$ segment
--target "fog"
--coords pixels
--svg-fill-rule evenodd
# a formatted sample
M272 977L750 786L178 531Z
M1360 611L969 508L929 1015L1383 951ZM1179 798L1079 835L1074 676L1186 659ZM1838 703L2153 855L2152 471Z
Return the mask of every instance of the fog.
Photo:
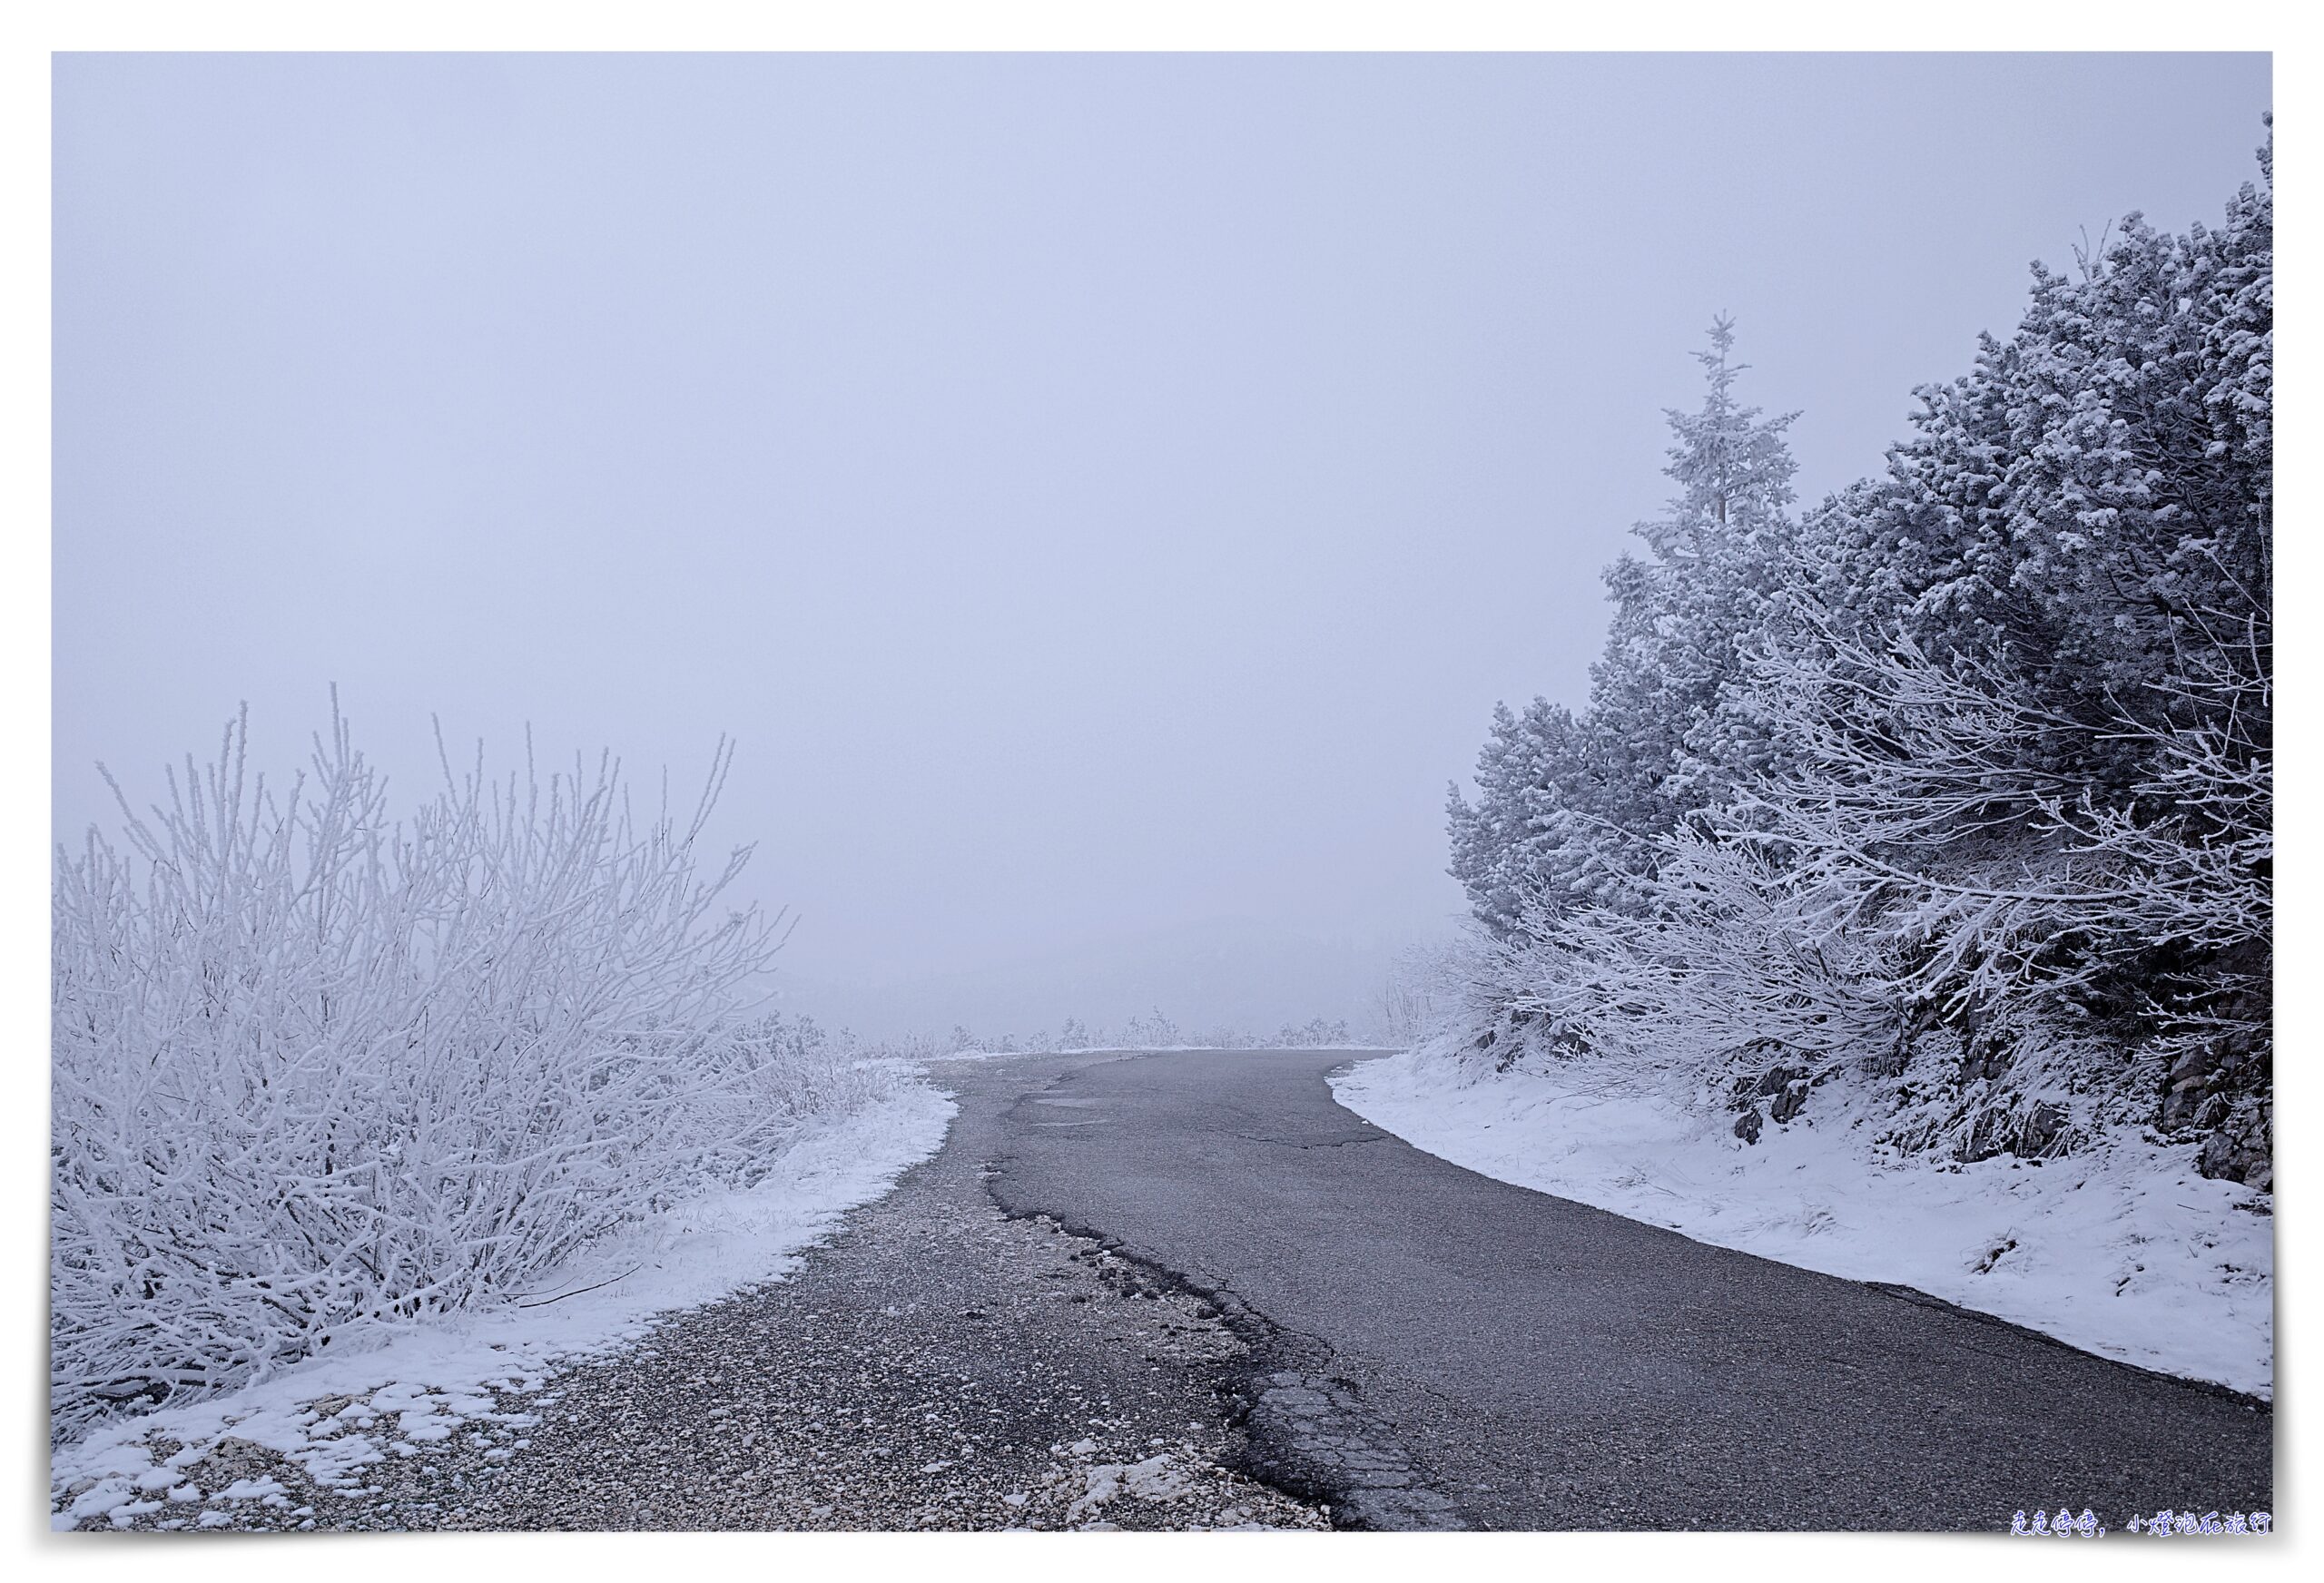
M2014 325L2033 258L2070 267L2075 243L2135 208L2169 228L2209 219L2253 167L2271 90L2265 56L82 57L55 68L54 810L60 840L110 814L99 759L141 800L247 699L259 756L288 771L339 692L361 743L414 795L436 775L430 721L500 762L610 746L645 782L697 781L722 732L740 746L714 834L759 845L743 890L796 916L781 979L799 1008L869 1033L967 1023L989 1034L1163 1009L1185 1026L1362 1017L1395 949L1453 928L1462 896L1443 870L1445 783L1466 777L1496 699L1583 698L1605 619L1598 573L1663 497L1661 409L1697 399L1693 351L1716 312L1738 319L1750 399L1791 409L1807 499L1877 468L1921 382L1965 371L1978 331Z

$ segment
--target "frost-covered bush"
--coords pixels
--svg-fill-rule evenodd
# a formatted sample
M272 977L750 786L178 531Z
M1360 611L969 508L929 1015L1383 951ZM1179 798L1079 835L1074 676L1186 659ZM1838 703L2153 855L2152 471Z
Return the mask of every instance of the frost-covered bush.
M1118 1036L1118 1041L1124 1047L1170 1048L1182 1043L1182 1036L1177 1024L1157 1008L1148 1015L1132 1015Z
M1384 1047L1412 1049L1437 1033L1454 1007L1463 1004L1468 951L1458 937L1411 944L1395 956L1372 1004L1370 1019L1374 1037Z
M171 774L166 801L140 818L123 798L122 847L93 830L77 857L59 850L53 914L52 1411L60 1431L108 1410L233 1385L363 1332L512 1297L584 1243L713 1183L749 1184L806 1122L870 1100L894 1080L832 1049L810 1026L739 1014L775 942L770 919L720 904L747 850L701 874L696 846L731 754L724 743L693 816L635 820L615 763L487 781L479 763L403 821L389 819L385 785L337 721L305 773L279 793L248 772L244 722L234 722L214 763Z

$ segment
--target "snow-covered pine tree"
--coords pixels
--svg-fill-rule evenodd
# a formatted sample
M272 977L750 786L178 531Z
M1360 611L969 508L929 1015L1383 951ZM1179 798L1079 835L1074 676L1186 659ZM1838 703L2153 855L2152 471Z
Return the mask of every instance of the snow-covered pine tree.
M1468 892L1474 915L1494 936L1505 939L1541 928L1576 909L1597 906L1628 909L1640 906L1653 852L1649 840L1620 822L1606 741L1587 717L1578 719L1565 707L1537 697L1521 715L1500 704L1476 771L1477 801L1472 807L1455 786L1447 799L1452 873Z
M1720 807L1727 800L1733 768L1757 759L1748 716L1729 702L1747 653L1755 646L1788 563L1795 464L1784 435L1797 413L1769 417L1737 399L1736 382L1748 366L1735 361L1733 320L1722 316L1712 324L1709 350L1697 353L1709 386L1699 411L1666 413L1674 438L1664 473L1680 487L1663 516L1637 526L1649 555L1623 556L1606 575L1614 610L1604 655L1593 669L1592 717L1617 758L1615 822L1659 839L1687 814Z
M1727 795L1730 765L1760 762L1750 713L1728 699L1766 621L1789 535L1794 464L1783 434L1797 414L1771 418L1738 401L1732 320L1716 320L1700 361L1708 387L1699 409L1667 413L1673 437L1666 475L1680 487L1663 516L1635 526L1647 553L1621 557L1605 576L1615 606L1604 654L1592 668L1591 704L1582 716L1538 697L1521 715L1498 705L1490 739L1479 759L1473 807L1455 786L1447 801L1452 873L1465 887L1476 916L1497 938L1553 930L1557 919L1587 906L1636 914L1650 907L1656 844L1686 815L1718 806Z

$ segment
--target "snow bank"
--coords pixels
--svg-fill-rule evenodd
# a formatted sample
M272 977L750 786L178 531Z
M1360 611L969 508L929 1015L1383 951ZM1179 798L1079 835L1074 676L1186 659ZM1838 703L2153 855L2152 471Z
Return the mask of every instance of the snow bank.
M2272 1390L2273 1220L2267 1197L2244 1185L2198 1175L2193 1146L2160 1147L2132 1128L2105 1134L2090 1152L2038 1165L2004 1156L1965 1165L1883 1157L1865 1143L1873 1117L1847 1112L1837 1083L1817 1093L1819 1109L1747 1146L1707 1118L1643 1096L1591 1092L1584 1077L1520 1070L1504 1074L1424 1050L1357 1064L1333 1077L1340 1103L1416 1146L1485 1175L1624 1214L1709 1243L1845 1278L1903 1284L2043 1332L2100 1355L2268 1397Z
M591 1245L519 1303L401 1333L369 1350L315 1357L229 1394L106 1424L53 1454L54 1527L128 1520L166 1499L181 1500L198 1521L202 1506L250 1499L288 1506L279 1484L245 1481L209 1494L189 1485L184 1474L230 1438L282 1452L323 1484L360 1488L365 1469L420 1442L441 1440L473 1421L522 1431L555 1397L540 1395L560 1363L642 1341L657 1315L713 1302L741 1288L787 1276L803 1250L833 1230L843 1213L880 1196L904 1170L940 1147L956 1107L949 1096L917 1083L799 1137L753 1188L708 1193ZM177 1441L183 1447L157 1467L148 1438Z

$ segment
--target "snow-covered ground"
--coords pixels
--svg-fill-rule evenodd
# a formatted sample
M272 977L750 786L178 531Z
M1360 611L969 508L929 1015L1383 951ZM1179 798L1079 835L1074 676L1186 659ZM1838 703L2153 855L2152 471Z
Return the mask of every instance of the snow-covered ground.
M2272 1393L2273 1206L2253 1189L2197 1175L2192 1147L2161 1148L2128 1132L2086 1155L2037 1165L2004 1157L1966 1165L1879 1160L1858 1141L1871 1132L1819 1091L1826 1112L1768 1129L1748 1147L1710 1119L1642 1097L1593 1093L1571 1080L1523 1071L1503 1074L1423 1051L1359 1063L1334 1079L1340 1103L1418 1147L1486 1175L1670 1228L1698 1240L1846 1278L1903 1284L2051 1335L2094 1353L2267 1397Z
M521 1431L532 1424L558 1361L608 1351L643 1339L655 1315L712 1302L743 1287L781 1278L848 1211L881 1195L901 1172L940 1147L956 1106L926 1085L913 1084L795 1142L758 1187L702 1196L595 1246L520 1303L401 1334L370 1350L310 1359L227 1395L104 1425L53 1455L52 1490L67 1503L53 1519L58 1529L117 1514L122 1521L175 1504L190 1527L224 1526L226 1505L248 1499L288 1506L289 1499L273 1481L243 1480L224 1490L200 1490L182 1472L229 1438L281 1451L322 1483L361 1484L364 1468L457 1433ZM151 1436L183 1446L158 1467L145 1442Z

